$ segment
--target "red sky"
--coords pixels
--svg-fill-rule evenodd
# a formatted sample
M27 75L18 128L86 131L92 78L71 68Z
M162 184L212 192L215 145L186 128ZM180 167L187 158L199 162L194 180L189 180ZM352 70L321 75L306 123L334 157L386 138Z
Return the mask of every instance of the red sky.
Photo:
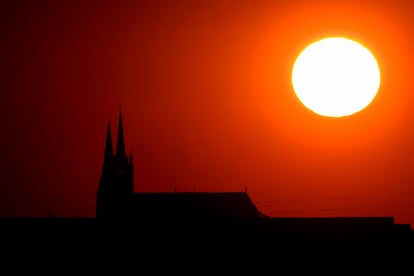
M414 126L413 89L414 5L411 1L190 1L1 1L0 3L1 91L0 141L3 147L0 156L0 216L94 216L96 194L102 165L107 119L111 120L113 131L117 128L118 104L122 105L126 145L134 154L136 192L180 191L244 191L245 187L255 204L262 212L271 216L394 216L397 223L414 223ZM296 99L290 80L293 63L300 51L310 43L326 36L346 36L362 43L377 57L381 71L381 87L375 100L367 109L352 116L338 119L320 117L307 109Z

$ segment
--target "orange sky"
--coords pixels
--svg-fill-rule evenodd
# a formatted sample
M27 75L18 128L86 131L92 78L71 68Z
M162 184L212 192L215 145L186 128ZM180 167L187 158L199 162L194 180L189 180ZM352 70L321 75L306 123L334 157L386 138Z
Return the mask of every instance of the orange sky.
M0 4L2 94L0 123L3 129L0 140L4 146L0 158L0 216L94 216L96 194L102 163L107 119L111 120L113 129L117 128L118 104L123 106L126 145L134 154L136 191L179 191L244 191L245 186L259 210L271 216L394 216L397 222L414 224L414 142L412 81L414 4L409 1L99 1L18 1ZM381 85L377 97L366 110L346 118L323 118L306 109L296 98L290 80L293 63L300 51L310 43L326 36L346 36L362 43L377 57L381 72Z

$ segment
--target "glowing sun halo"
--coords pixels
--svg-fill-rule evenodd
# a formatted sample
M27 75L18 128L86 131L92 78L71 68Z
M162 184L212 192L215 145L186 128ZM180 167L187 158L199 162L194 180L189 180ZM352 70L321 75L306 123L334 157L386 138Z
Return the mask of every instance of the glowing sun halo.
M292 82L295 93L302 103L308 108L319 115L331 117L339 117L351 115L363 109L370 104L376 95L380 84L380 71L376 60L369 50L357 42L349 39L338 37L327 38L314 42L304 49L297 58L294 64L292 74Z

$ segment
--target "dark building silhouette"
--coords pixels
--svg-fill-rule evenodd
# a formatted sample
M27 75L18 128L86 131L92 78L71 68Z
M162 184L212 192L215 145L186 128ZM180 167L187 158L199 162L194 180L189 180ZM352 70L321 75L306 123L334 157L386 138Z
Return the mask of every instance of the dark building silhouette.
M132 153L126 155L122 117L122 113L120 111L118 126L118 130L115 155L113 152L113 146L111 136L110 121L108 124L101 177L97 193L96 218L120 219L137 219L166 218L171 219L190 218L194 219L199 218L205 219L210 218L256 218L262 216L257 209L246 192L203 193L199 192L149 193L134 193L133 170L133 164Z
M155 237L160 241L164 241L163 236L168 239L172 236L182 241L191 236L198 237L190 242L228 241L232 240L237 243L242 239L246 242L257 244L265 244L289 247L353 247L357 246L372 247L406 246L412 248L413 234L409 224L394 224L394 217L344 217L322 218L284 218L270 217L263 214L256 208L246 191L242 192L181 192L159 193L135 193L134 190L132 153L126 155L122 117L121 111L119 115L118 131L115 155L113 151L110 124L108 124L102 171L97 195L96 216L98 222L110 222L116 220L116 227L128 224L128 227L121 227L123 236L130 231L132 237L139 233L147 237Z
M112 263L114 255L119 253L138 254L139 265L146 264L141 257L145 256L153 260L168 260L176 258L181 263L189 258L199 259L204 253L209 266L213 257L227 261L229 256L238 256L247 261L256 258L258 254L272 256L271 264L284 265L279 256L287 252L304 253L306 259L319 251L326 252L329 256L334 252L338 253L342 251L320 250L313 249L358 249L351 252L366 254L366 249L384 256L394 257L394 255L412 251L414 243L414 235L410 224L396 224L393 217L307 217L270 217L263 214L258 210L246 191L242 192L207 193L203 192L134 193L133 164L132 153L126 155L122 118L120 112L115 154L113 150L110 124L108 124L101 178L97 192L96 217L76 217L68 218L51 216L40 218L0 218L0 242L4 257L15 251L19 253L32 250L30 258L39 254L42 250L55 256L57 251L66 254L70 252L82 253L88 256L100 253ZM347 257L339 267L352 265ZM184 254L185 258L181 258L179 254Z

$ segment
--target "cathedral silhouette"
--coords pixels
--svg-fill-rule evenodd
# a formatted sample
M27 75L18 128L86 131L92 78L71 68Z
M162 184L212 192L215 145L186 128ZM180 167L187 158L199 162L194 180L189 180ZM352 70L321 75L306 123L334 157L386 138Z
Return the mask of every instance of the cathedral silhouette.
M180 241L187 240L190 236L194 238L188 243L199 242L208 243L212 241L233 241L237 244L242 239L253 244L271 244L288 247L320 247L329 248L366 247L384 248L390 246L413 248L414 235L409 224L394 224L394 217L312 217L308 218L292 217L270 217L260 212L250 198L246 190L242 192L186 192L140 193L134 192L134 166L132 153L126 155L122 117L120 110L115 154L113 150L110 122L108 122L102 172L97 193L96 212L96 220L100 226L100 222L117 222L113 226L128 237L135 237L137 233L152 240L156 239L165 242L170 242L171 235ZM129 227L118 227L126 223Z
M96 218L115 219L173 219L227 219L256 218L264 216L257 209L246 192L181 192L159 193L134 193L134 186L133 171L134 167L132 153L126 155L122 115L122 111L120 111L119 117L117 138L115 154L113 152L110 122L108 122L102 172L97 193Z

